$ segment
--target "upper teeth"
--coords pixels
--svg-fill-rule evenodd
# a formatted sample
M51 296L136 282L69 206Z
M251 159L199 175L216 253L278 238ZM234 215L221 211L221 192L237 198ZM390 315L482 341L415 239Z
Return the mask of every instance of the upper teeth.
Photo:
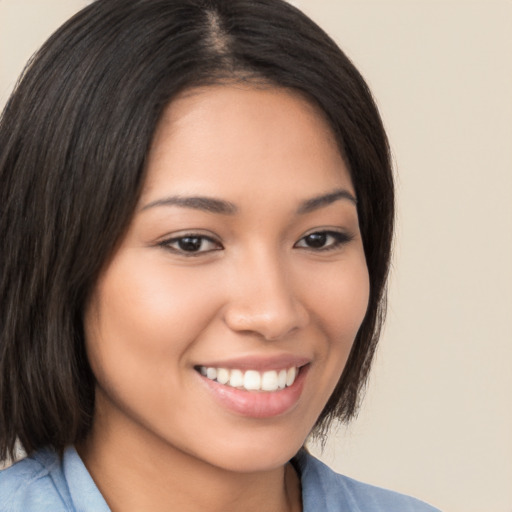
M214 380L222 384L238 388L243 388L250 391L276 391L292 385L298 373L298 369L294 367L286 369L261 372L254 370L248 370L244 371L237 369L220 368L200 366L199 370L201 374L209 379Z

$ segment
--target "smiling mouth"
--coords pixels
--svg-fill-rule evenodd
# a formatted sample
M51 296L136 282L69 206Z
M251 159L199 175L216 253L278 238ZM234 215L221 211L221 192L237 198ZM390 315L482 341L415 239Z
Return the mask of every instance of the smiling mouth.
M199 366L194 368L206 378L226 386L242 390L251 391L273 392L282 390L293 385L300 369L294 366L278 370L265 371L233 369Z

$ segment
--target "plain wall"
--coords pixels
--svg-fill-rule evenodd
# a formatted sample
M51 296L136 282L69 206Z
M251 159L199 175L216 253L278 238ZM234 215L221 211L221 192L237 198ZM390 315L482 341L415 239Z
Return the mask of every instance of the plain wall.
M417 496L449 512L512 512L512 159L512 1L393 0L384 1L305 0L292 2L316 20L351 57L372 87L390 137L397 172L398 222L395 256L390 286L390 305L388 319L367 394L360 415L349 428L342 427L330 439L320 457L335 469L356 478ZM0 0L0 104L6 99L28 57L60 23L88 2L81 0Z

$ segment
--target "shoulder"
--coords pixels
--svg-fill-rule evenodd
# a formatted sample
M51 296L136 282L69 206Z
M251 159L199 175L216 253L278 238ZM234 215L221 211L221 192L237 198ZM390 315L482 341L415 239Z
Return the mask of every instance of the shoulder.
M4 470L0 471L0 495L2 499L0 503L0 512L29 512L34 511L43 512L47 511L58 512L70 510L69 499L63 475L61 462L59 457L54 451L44 449L37 452L30 456L23 459Z
M294 461L300 472L303 494L304 512L312 512L316 510L322 510L329 512L347 511L352 512L405 512L439 512L438 510L425 503L414 498L374 486L366 484L336 473L311 455L302 450Z

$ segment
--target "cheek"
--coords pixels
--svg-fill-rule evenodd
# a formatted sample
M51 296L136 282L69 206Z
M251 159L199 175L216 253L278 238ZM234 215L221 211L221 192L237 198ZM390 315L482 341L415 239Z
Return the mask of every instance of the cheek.
M156 260L137 265L140 260L135 249L116 259L99 281L85 316L85 324L88 354L92 369L96 375L124 371L128 375L144 377L145 373L167 373L169 358L180 365L184 352L191 347L203 329L215 315L218 307L215 297L213 283L209 283L204 273L197 269L193 272L171 266L164 262Z
M315 312L318 326L322 331L324 344L320 346L317 355L321 370L319 374L315 373L314 377L317 384L317 403L321 404L314 410L317 418L337 384L345 366L356 336L367 311L369 296L369 276L364 257L358 257L335 266L323 275L317 276L316 283L309 283L311 310Z
M307 294L312 321L314 328L313 335L322 341L316 344L315 363L309 375L312 385L310 389L309 416L312 428L336 386L344 369L355 338L366 313L369 299L369 277L364 257L354 257L325 268L325 270L318 268L313 278L309 277L304 283L303 293Z
M340 265L324 275L322 280L318 279L309 286L311 302L316 313L320 320L320 324L333 349L350 349L354 339L365 316L367 310L369 297L369 278L365 260L359 259L349 265Z

